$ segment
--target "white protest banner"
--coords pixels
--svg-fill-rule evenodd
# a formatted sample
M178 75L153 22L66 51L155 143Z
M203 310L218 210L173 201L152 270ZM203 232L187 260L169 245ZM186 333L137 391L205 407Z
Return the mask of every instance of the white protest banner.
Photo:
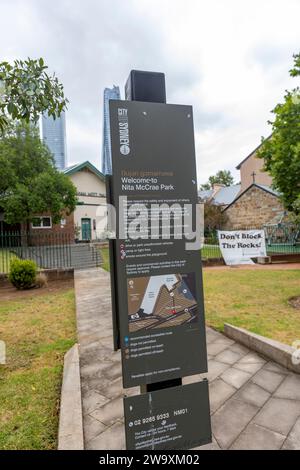
M254 264L252 258L266 256L265 235L264 230L240 230L236 231L218 231L218 236L220 249L225 262L227 265L250 264Z

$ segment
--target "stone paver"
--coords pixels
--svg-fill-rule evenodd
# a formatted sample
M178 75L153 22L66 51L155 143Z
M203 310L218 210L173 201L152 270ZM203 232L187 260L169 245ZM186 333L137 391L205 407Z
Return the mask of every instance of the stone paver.
M206 333L206 338L207 344L208 344L215 341L217 339L221 337L221 335L220 333L215 331L216 330L208 329Z
M298 417L300 416L300 401L282 399L276 398L270 398L255 418L254 422L269 429L287 436L296 422Z
M231 350L227 348L225 351L223 351L216 356L215 359L220 362L223 362L227 364L231 365L237 362L241 357L242 356L238 353Z
M233 343L229 348L229 350L237 353L240 354L241 357L243 357L249 353L249 350L245 347L244 346L237 343Z
M210 384L209 391L210 402L211 412L215 412L226 401L236 392L236 389L219 378L215 380Z
M285 375L289 374L289 370L280 365L275 363L271 361L267 363L262 367L265 369L270 371L279 373Z
M251 378L251 374L250 373L239 370L232 367L224 372L221 376L221 377L225 382L234 387L238 389L246 382Z
M225 344L227 343L220 342L220 343L216 341L212 343L209 343L207 346L207 353L211 356L215 356L217 355L228 348L229 347Z
M123 401L120 394L120 396L109 401L105 405L101 406L90 413L90 415L101 422L106 425L111 425L118 420L121 420L123 417Z
M291 399L292 400L296 400L300 401L300 376L296 375L297 374L294 374L287 376L278 388L274 394L275 397Z
M200 380L207 375L209 381L212 421L213 443L198 448L202 450L235 449L300 449L300 376L295 374L226 337L217 331L207 328L208 362L208 374L197 375L184 378L184 384ZM75 272L75 280L78 338L80 346L81 386L82 391L84 436L86 449L102 450L125 449L125 439L123 413L123 396L138 394L139 388L124 390L122 386L120 352L113 352L110 286L109 274L100 269Z
M246 402L254 405L258 407L262 407L269 398L270 398L271 394L252 382L249 382L245 385L236 393L235 398Z
M195 448L192 450L221 450L221 449L216 440L214 436L212 438L212 442L209 444L204 445L200 447Z
M86 443L92 440L93 439L105 430L107 429L107 425L106 427L103 423L101 423L96 419L91 416L85 416L85 437Z
M240 362L238 362L234 364L234 368L238 369L245 372L252 374L254 374L263 367L263 363L243 363L239 361Z
M223 373L223 372L229 368L229 365L217 361L213 359L209 361L208 376L209 381L211 382Z
M285 439L286 438L282 435L262 427L255 424L250 424L239 437L236 441L231 447L231 449L258 450L269 450L280 449Z
M83 412L84 414L88 414L109 401L109 398L105 397L96 391L92 390L85 393L85 397L82 404L83 408Z
M86 448L90 450L125 450L125 437L124 424L117 421L116 423L91 440L87 442Z
M283 381L284 377L282 374L275 373L267 370L261 370L254 376L253 381L255 383L267 391L271 393L275 391L281 382Z
M241 364L249 364L258 363L265 364L266 362L267 361L256 353L251 351L249 351L240 361Z
M228 448L234 442L258 411L259 408L251 404L234 399L235 398L230 398L212 417L212 429L217 441L222 448Z
M296 423L292 429L282 448L284 449L293 450L300 450L300 419L299 417Z

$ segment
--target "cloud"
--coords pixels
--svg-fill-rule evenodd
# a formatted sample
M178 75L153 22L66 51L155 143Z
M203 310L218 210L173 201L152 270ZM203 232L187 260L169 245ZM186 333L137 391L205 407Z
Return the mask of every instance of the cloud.
M164 0L84 0L26 0L1 0L2 23L0 33L2 58L11 60L17 57L44 57L51 70L56 72L63 84L70 103L67 114L68 164L88 160L100 167L102 133L102 93L105 86L120 85L121 91L131 69L153 70L166 72L168 103L193 104L198 175L199 184L206 181L208 176L221 169L231 169L239 179L235 166L259 143L261 135L268 135L270 131L267 125L271 110L282 97L286 88L292 88L295 84L288 74L292 61L292 54L298 51L300 35L299 22L300 5L298 0L253 0L247 3L236 0Z

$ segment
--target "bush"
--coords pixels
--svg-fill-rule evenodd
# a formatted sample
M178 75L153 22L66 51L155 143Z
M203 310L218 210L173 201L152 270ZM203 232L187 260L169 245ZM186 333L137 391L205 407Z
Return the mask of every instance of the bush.
M35 262L31 260L21 260L17 258L14 258L11 263L10 267L9 278L10 282L18 289L27 289L33 287L35 284L37 273L37 266Z

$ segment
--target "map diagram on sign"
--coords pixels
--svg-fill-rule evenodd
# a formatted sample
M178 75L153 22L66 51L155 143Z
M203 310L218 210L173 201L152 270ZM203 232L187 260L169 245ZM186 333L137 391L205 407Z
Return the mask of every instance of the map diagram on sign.
M129 332L132 333L137 331L176 326L187 323L191 323L197 321L198 308L195 291L195 273L189 273L187 274L169 274L147 277L131 278L127 279Z

